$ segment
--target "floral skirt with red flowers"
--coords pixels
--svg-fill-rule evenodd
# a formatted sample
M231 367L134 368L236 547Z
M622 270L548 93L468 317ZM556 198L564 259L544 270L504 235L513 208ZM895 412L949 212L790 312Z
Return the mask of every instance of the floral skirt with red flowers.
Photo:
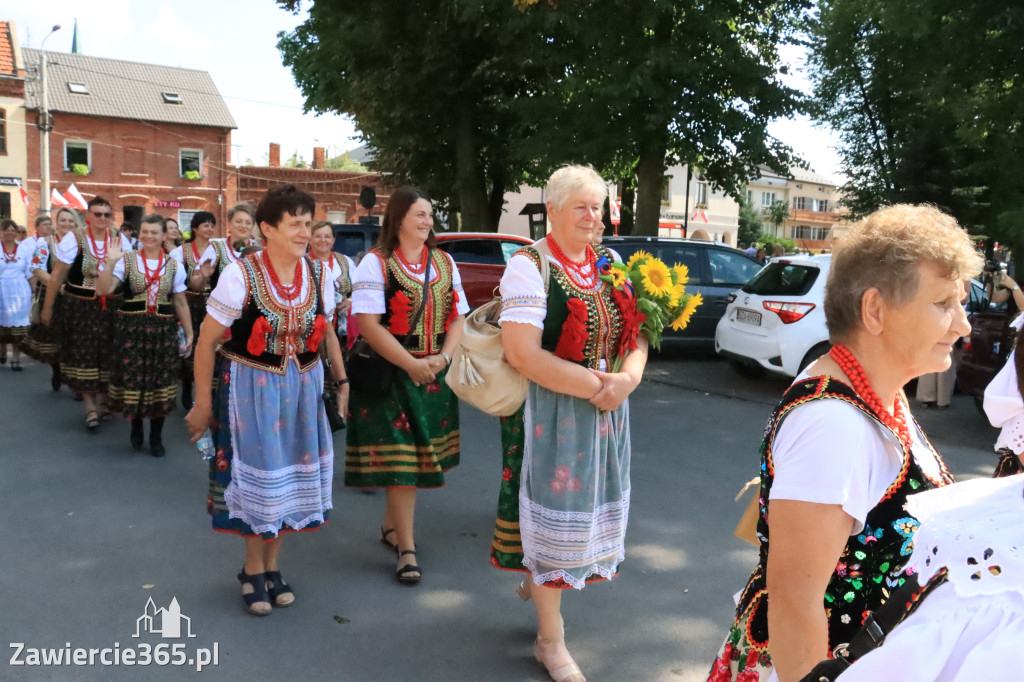
M500 418L502 450L502 479L499 489L498 509L491 549L490 563L497 568L529 573L529 569L523 566L523 555L522 540L519 528L519 502L520 480L525 439L524 424L524 405L512 415ZM567 588L571 586L559 578L545 584L549 587ZM602 581L604 577L598 574L587 577L586 582Z
M580 590L592 576L613 578L624 555L624 541L628 518L630 490L630 441L628 400L613 412L600 411L588 401L552 391L531 382L527 394L523 429L524 441L519 497L519 529L522 541L523 565L531 571L535 584L562 582Z
M707 682L769 682L773 677L773 671L769 654L751 646L744 633L743 624L734 624L730 630L729 634L712 667Z
M219 380L212 407L218 427L214 434L215 456L210 459L210 478L207 506L214 530L273 539L283 532L313 530L327 522L332 505L333 441L323 402L323 368L319 363L307 372L299 372L294 362L289 362L286 374L281 375L218 358L215 375Z
M178 351L176 319L171 316L161 316L143 313L133 314L119 313L115 333L115 361L111 369L109 388L109 409L113 412L121 412L127 417L154 419L165 417L174 410L177 394L178 369L180 362Z
M460 463L460 439L458 401L444 380L447 369L438 373L434 382L417 387L406 372L397 369L391 391L383 397L371 397L353 390L350 396L344 481L346 486L367 488L394 486L425 488L441 487L445 484L444 473Z

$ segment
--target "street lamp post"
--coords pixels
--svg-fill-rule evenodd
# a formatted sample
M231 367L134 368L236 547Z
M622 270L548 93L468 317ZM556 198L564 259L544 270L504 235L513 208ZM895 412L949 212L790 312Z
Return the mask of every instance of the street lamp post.
M40 111L37 120L37 126L41 132L41 202L44 214L48 215L51 211L50 194L50 178L49 167L50 163L49 144L49 134L53 126L47 107L48 102L46 72L45 41L62 27L57 23L43 40L40 46L40 64L41 98Z

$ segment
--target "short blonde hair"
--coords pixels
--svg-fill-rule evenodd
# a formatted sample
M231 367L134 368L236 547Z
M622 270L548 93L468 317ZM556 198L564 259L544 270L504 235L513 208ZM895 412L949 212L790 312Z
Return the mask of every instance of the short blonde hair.
M927 262L937 265L944 276L953 279L967 280L980 272L983 262L966 232L954 218L932 205L897 204L877 210L855 224L834 248L826 287L824 307L830 338L833 343L841 342L861 325L862 299L868 288L877 288L885 302L898 305L906 302L915 295L919 282L918 265Z
M587 191L600 192L603 201L607 196L607 186L604 180L591 166L571 165L564 165L553 173L548 180L546 189L547 201L551 202L556 209L561 209L570 199Z

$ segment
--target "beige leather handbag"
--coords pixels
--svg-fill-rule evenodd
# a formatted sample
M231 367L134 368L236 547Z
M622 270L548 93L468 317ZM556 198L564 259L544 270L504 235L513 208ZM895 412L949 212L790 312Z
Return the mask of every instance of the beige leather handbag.
M496 289L494 298L467 315L460 341L454 353L445 381L458 398L488 414L495 416L511 416L524 404L528 381L507 362L503 351L501 329L498 323L502 303L500 294ZM541 256L541 275L547 292L549 287L550 267L545 253L548 249L535 246Z

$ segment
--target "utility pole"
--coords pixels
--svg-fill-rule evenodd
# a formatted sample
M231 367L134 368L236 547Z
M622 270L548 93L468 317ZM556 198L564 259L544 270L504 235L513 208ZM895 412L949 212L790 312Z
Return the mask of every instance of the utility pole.
M51 208L49 135L53 127L53 122L47 108L48 100L47 90L45 44L46 40L62 27L58 23L52 27L50 32L43 40L40 46L40 64L41 98L40 110L37 119L37 126L41 132L41 203L44 214L49 215Z

